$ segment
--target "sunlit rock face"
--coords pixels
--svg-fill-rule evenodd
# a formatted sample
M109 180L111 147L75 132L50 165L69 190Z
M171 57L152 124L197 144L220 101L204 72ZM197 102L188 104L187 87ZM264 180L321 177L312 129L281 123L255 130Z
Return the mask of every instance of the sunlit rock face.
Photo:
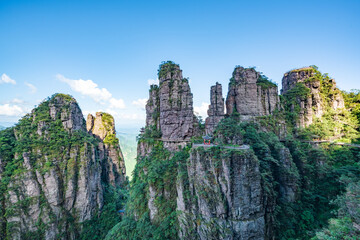
M119 168L118 161L121 154L120 148L106 144L100 132L95 131L97 138L86 131L86 124L80 108L75 99L68 95L58 94L43 102L29 114L23 117L15 127L10 130L9 145L15 148L14 155L0 154L0 178L3 189L1 201L2 205L0 213L0 236L15 240L26 239L44 239L48 240L63 239L79 239L82 229L82 223L95 217L101 210L104 204L104 186L111 184L116 185L121 182L125 172L114 170ZM88 126L92 125L96 130L97 120L93 122L88 122ZM113 175L116 171L119 176L119 180ZM10 140L12 135L14 141Z
M256 69L250 68L236 67L230 80L228 94L226 100L226 113L230 115L235 112L239 113L243 119L250 119L255 116L261 116L268 115L274 112L278 107L279 103L278 90L276 85L272 85L264 86L259 83L260 73L255 70Z
M222 93L222 88L221 84L217 83L215 84L217 85L211 86L210 97L210 103L208 111L207 110L208 117L206 118L205 125L206 134L211 135L212 135L217 125L224 117L225 116L224 111L224 107L225 107L224 103L224 99Z
M196 130L193 128L196 121L193 111L193 96L187 79L183 78L182 71L178 65L172 62L167 62L159 66L159 86L152 85L149 92L149 99L146 105L146 127L153 127L161 132L161 138L164 142L165 147L169 149L176 150L178 146L184 146L191 138ZM148 152L143 146L139 146L139 152Z
M103 151L105 156L104 156L107 160L104 164L104 170L103 175L111 185L116 186L120 186L125 183L126 179L126 173L124 157L120 148L119 142L116 137L115 124L114 118L110 114L101 112L97 112L95 117L89 114L87 118L86 124L88 132L93 134L100 139L103 143L99 144L99 146Z
M304 97L297 97L297 103L300 107L299 115L299 119L297 123L297 127L306 127L313 123L314 116L318 118L322 117L325 112L326 105L324 97L322 97L321 90L322 92L321 80L315 76L317 71L312 67L306 67L304 68L296 69L288 72L284 74L282 81L282 95L286 95L291 90L295 88L298 83L304 84L310 91L308 95ZM339 90L336 88L336 84L335 80L331 79L330 84L331 89L334 94L325 97L329 99L330 107L334 109L334 110L345 107L343 97Z

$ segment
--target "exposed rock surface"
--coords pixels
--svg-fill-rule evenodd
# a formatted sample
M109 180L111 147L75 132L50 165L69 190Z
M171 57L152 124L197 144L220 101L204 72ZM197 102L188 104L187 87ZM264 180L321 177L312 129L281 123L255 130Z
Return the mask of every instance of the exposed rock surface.
M103 184L110 184L101 175L108 171L106 163L116 165L113 161L115 158L101 140L93 137L86 132L85 123L82 113L75 100L67 95L59 94L41 104L29 114L22 119L14 129L15 142L10 143L17 147L13 156L1 155L0 178L7 180L1 182L2 187L7 191L3 192L2 205L1 218L6 220L0 225L0 234L8 239L36 239L54 240L59 239L78 239L82 229L81 223L94 217L102 209L104 202L104 195ZM14 171L10 166L17 166Z
M205 121L205 126L206 134L211 135L214 131L218 123L223 119L225 115L224 110L225 105L224 104L224 99L222 93L222 88L221 84L217 83L215 83L217 84L211 87L210 96L210 103L209 108L207 112L208 116Z
M110 115L106 113L101 112L97 112L95 117L90 114L88 115L86 125L88 131L96 136L106 144L104 145L99 143L99 147L105 149L105 157L107 160L105 166L106 171L104 175L110 183L114 186L119 186L126 181L126 172L124 158L122 153L120 147L118 140L116 137L115 124L114 118Z
M167 62L160 65L158 72L159 82L159 86L153 85L150 87L149 96L146 106L146 125L141 134L141 138L138 144L138 158L150 155L153 148L153 140L162 141L163 146L168 150L173 152L179 150L179 147L183 147L188 143L195 132L196 124L196 118L193 112L193 97L187 79L183 78L179 65L172 62ZM149 214L152 222L156 220L155 217L158 212L157 205L153 202L162 195L166 198L167 194L160 189L156 189L150 183L148 190L149 194L148 203ZM148 142L149 137L152 141ZM147 172L146 168L143 172Z
M52 102L49 103L50 113L51 118L55 121L59 112L61 116L61 120L63 125L66 130L74 131L77 130L85 130L85 123L81 110L78 105L76 101L67 101L70 100L60 94L59 94L54 97ZM66 106L66 108L63 107Z
M282 89L281 93L285 95L290 91L288 90L294 89L299 83L303 84L310 90L310 94L303 97L299 96L296 103L300 105L299 118L297 123L297 127L306 127L313 123L313 118L315 117L320 118L324 113L326 109L326 100L321 94L323 86L319 78L316 77L317 71L312 67L306 67L304 68L296 69L288 72L284 74L282 81ZM330 105L333 109L344 108L344 101L342 95L338 89L336 88L336 84L334 80L329 81L331 85L331 89L334 94L327 96L330 101Z
M163 65L159 72L164 72L159 77L159 91L160 115L159 117L160 129L162 133L162 139L169 140L189 140L193 135L194 120L193 107L193 96L189 88L188 80L183 78L182 73L178 65L171 65L169 66Z
M241 239L245 240L250 239L265 239L266 230L265 221L265 212L262 186L258 160L251 150L223 150L216 152L218 150L205 150L201 148L192 149L187 167L188 180L179 177L177 184L177 190L178 194L177 203L178 210L182 212L179 217L180 228L179 235L180 239Z
M265 86L259 83L259 79L262 76L255 69L251 68L236 67L234 71L231 79L229 85L229 89L226 101L226 106L227 114L232 114L233 112L237 112L241 115L244 120L249 119L255 116L261 116L268 115L274 112L278 107L279 102L278 91L277 86L273 84L269 84Z
M182 70L180 70L179 65L175 64L172 62L167 62L159 66L159 86L152 85L149 94L149 99L146 105L146 127L149 128L153 127L153 128L161 131L161 138L164 142L165 147L172 150L177 150L178 145L184 146L186 141L189 141L192 136L194 135L196 119L193 112L193 97L187 79L182 77Z

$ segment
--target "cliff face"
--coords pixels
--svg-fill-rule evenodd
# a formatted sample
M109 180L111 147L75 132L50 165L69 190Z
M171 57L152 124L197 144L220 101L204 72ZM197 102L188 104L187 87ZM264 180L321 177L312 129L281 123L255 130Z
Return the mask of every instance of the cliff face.
M211 87L210 96L210 103L209 108L207 112L208 116L205 121L205 128L206 134L211 135L212 135L218 123L223 119L225 115L224 110L225 105L224 104L224 99L222 93L222 88L221 84L217 83L215 83L217 84Z
M232 113L237 112L242 116L242 119L250 119L251 117L268 115L274 112L278 107L279 102L277 86L274 84L263 78L263 76L252 68L236 67L230 80L228 93L226 101L226 106L227 114L231 115Z
M253 152L249 150L209 149L198 148L191 150L189 161L187 165L187 172L188 180L179 178L177 184L177 190L178 194L177 203L177 208L181 213L179 217L180 230L179 235L180 239L265 239L266 232L265 225L265 214L263 190L261 184L261 175L259 169L259 162Z
M298 112L298 121L296 121L296 127L306 127L313 123L314 117L321 118L327 110L327 106L335 110L337 109L344 108L344 101L341 92L336 88L336 84L333 79L329 79L326 84L323 77L314 67L307 67L305 68L295 69L284 74L282 81L282 95L286 97L293 94L297 95L292 104L292 111ZM308 90L306 94L302 94L298 91L302 86L305 86ZM296 109L298 105L300 109Z
M146 105L146 128L159 131L158 137L165 143L165 147L169 149L176 150L178 146L184 146L186 141L189 141L194 134L194 125L196 121L193 111L193 97L187 79L183 78L182 73L178 65L171 62L166 62L160 66L158 76L159 74L159 86L152 85L149 94L149 99ZM146 152L146 147L142 146L139 146L141 152Z
M84 119L75 99L67 95L57 94L47 101L43 102L29 114L22 118L16 126L7 132L13 141L0 143L2 147L7 146L12 147L12 150L4 151L1 147L0 166L2 211L1 212L1 236L8 239L78 239L82 229L81 223L94 217L102 209L104 202L104 192L103 185L109 184L110 179L103 179L102 175L107 172L106 163L116 165L103 142L87 133Z
M103 143L99 143L99 147L104 149L105 156L103 157L107 160L104 165L105 170L104 173L104 177L114 186L119 186L125 183L126 179L126 172L124 158L120 148L119 142L116 137L115 124L114 118L110 115L106 113L97 112L95 117L89 114L86 121L87 131L93 134L100 139Z
M187 81L182 79L181 71L176 64L169 62L161 65L159 71L160 86L151 86L146 109L146 126L139 137L137 165L135 169L125 220L107 235L107 240L124 239L249 239L263 240L284 239L310 239L312 233L328 220L325 216L331 216L330 200L341 191L337 183L329 187L336 177L336 170L328 171L329 167L326 162L331 160L323 150L314 148L292 136L290 131L291 123L287 116L296 117L295 111L305 109L298 100L313 94L316 104L312 105L315 112L324 109L322 103L317 109L317 99L321 100L326 108L336 109L343 105L340 94L332 80L321 75L295 71L286 76L281 109L276 85L252 69L236 68L230 81L228 97L226 102L227 112L225 116L221 85L217 84L211 88L210 104L205 129L208 134L212 134L216 144L208 145L196 144L189 141L192 135L195 142L199 140L192 111L192 97ZM352 155L349 150L345 157Z

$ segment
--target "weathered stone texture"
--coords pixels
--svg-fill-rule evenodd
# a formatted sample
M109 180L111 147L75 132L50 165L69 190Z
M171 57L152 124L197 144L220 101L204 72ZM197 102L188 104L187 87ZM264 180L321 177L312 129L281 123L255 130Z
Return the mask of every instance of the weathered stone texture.
M320 80L313 77L315 73L313 67L307 67L305 68L295 69L284 74L282 81L282 89L281 93L285 94L291 89L296 86L297 83L302 83L310 90L310 94L304 99L299 97L297 100L300 107L299 119L297 123L297 127L306 127L313 123L314 116L318 118L322 117L324 113L325 109L325 104L324 100L321 95L321 84ZM338 90L335 95L328 96L326 97L330 97L330 105L333 109L344 108L344 101L341 94ZM336 90L336 84L334 80L332 82L332 90ZM309 80L311 78L313 79Z
M257 84L257 80L260 78L260 73L256 72L254 68L249 68L237 67L234 71L231 79L229 85L229 89L226 101L226 106L227 114L231 114L236 111L245 119L247 119L256 116L261 116L268 115L274 112L274 110L278 108L279 101L278 92L277 86L271 86L265 87Z
M6 220L6 232L9 239L19 240L25 238L38 230L40 225L44 232L45 240L66 239L79 239L82 228L81 223L94 217L101 211L104 203L104 193L103 184L111 184L116 185L117 181L116 176L111 174L116 173L125 179L125 167L117 165L123 160L120 148L115 146L105 146L102 137L108 133L101 130L101 126L97 126L101 121L89 115L88 128L96 129L95 134L100 138L97 144L82 140L80 136L86 134L86 125L81 111L76 101L68 96L60 94L55 96L47 103L43 103L41 112L34 109L28 118L32 120L32 124L37 124L31 134L43 141L43 145L38 146L28 145L26 151L15 153L13 161L19 162L18 173L12 175L7 186L7 192L4 196L3 206L7 213ZM74 142L69 142L58 152L48 151L53 147L46 143L50 137L58 136L54 129L50 129L51 126L58 126L52 121L59 121L60 118L63 129L56 129L56 131L67 131L70 136L76 133L78 140ZM18 142L24 137L23 129L14 127L14 132ZM4 168L4 164L0 156L0 180ZM45 121L37 121L36 113L42 113L42 119L49 119ZM114 125L109 131L115 134ZM49 117L45 117L47 105ZM123 167L124 172L118 172ZM78 135L78 131L84 132Z
M161 140L164 141L164 145L167 149L176 151L179 146L184 146L187 140L188 142L194 134L196 119L193 112L193 97L187 79L183 78L179 65L172 63L165 63L160 66L159 73L159 86L153 84L149 92L149 99L146 105L146 127L149 128L153 127L154 128L161 131ZM140 142L138 148L138 153L144 153L149 152L144 142Z
M192 137L194 124L193 101L193 97L187 79L182 78L182 72L177 64L171 72L167 72L166 76L160 78L159 94L160 112L159 121L162 134L162 139L169 140L188 140Z
M179 178L177 184L177 190L178 194L177 203L177 209L182 212L179 216L180 229L179 234L180 239L247 239L265 239L265 215L263 191L261 184L261 177L259 169L259 163L255 155L250 150L240 150L236 151L224 150L230 153L224 154L220 158L211 151L209 151L200 148L191 150L190 158L187 167L188 180Z
M221 84L217 83L215 83L217 84L211 87L210 96L210 103L209 108L207 112L208 116L205 121L205 128L206 134L211 135L212 135L218 123L223 119L225 115L224 110L225 105L224 104L224 99L222 93L222 88Z
M50 111L50 115L53 120L55 120L58 113L59 114L60 112L63 126L66 130L72 131L79 130L85 130L86 128L85 122L81 110L78 105L75 99L69 101L60 96L55 96L53 102L49 103Z
M104 162L105 173L103 174L110 183L114 186L119 186L126 181L126 174L125 163L123 155L119 144L106 144L100 143L99 148L104 152L106 161ZM88 115L86 125L88 131L104 141L108 136L112 136L116 137L115 124L114 118L110 115L106 113L97 112L95 117L90 114Z

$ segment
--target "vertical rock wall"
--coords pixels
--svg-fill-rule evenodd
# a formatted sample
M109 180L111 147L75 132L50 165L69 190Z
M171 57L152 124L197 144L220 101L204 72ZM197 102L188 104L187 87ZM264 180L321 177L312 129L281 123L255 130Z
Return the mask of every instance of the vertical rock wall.
M90 114L88 115L86 124L88 132L92 133L106 144L100 143L99 148L103 149L105 154L104 158L108 160L104 163L105 171L103 175L113 186L119 186L126 182L126 172L124 158L116 135L114 118L110 115L106 113L97 112L95 117Z
M121 156L120 148L112 147L104 144L100 136L105 136L108 134L101 131L101 127L97 128L97 121L88 122L88 126L92 125L94 132L99 138L94 137L87 133L84 118L78 105L72 97L62 94L57 94L24 117L13 129L14 141L9 144L16 148L14 155L0 153L0 177L2 190L1 201L2 205L1 214L2 223L0 227L1 235L13 240L28 239L44 239L48 240L63 239L79 239L82 229L82 223L95 217L101 210L104 204L104 192L103 185L116 184L117 178L111 175L117 171L113 170L110 174L109 165L118 168L117 161ZM103 177L106 172L108 177ZM120 178L126 176L120 174Z
M259 169L259 163L256 157L251 150L240 150L218 149L205 150L201 148L192 149L187 167L187 173L188 179L184 178L178 178L177 187L178 196L177 201L177 205L178 209L181 213L179 217L180 230L179 235L180 239L241 239L245 240L250 239L265 239L265 211L263 203L263 190L261 184L261 177Z
M218 123L223 119L225 115L224 110L225 105L224 104L224 99L222 93L222 88L221 84L217 83L215 83L217 84L211 87L210 96L210 103L209 108L207 112L208 116L205 121L205 128L206 134L211 135L212 135Z
M334 109L344 108L344 101L342 95L338 89L336 88L336 84L334 80L331 80L331 89L334 94L327 96L322 96L322 90L323 86L320 78L315 76L319 73L312 67L306 67L304 68L296 69L288 72L284 74L282 81L282 89L281 93L284 95L289 94L289 91L293 89L300 83L310 90L310 94L304 97L298 96L297 103L300 107L299 118L297 123L297 127L306 127L313 123L313 117L321 118L324 113L327 105L325 97L329 99L330 107Z
M184 146L191 138L194 134L194 125L196 121L193 111L193 97L187 79L182 77L182 70L180 70L179 65L172 62L167 62L160 65L159 72L159 86L152 85L149 94L149 99L146 105L146 128L150 128L160 130L161 134L161 139L167 149L176 150L178 146ZM138 152L145 154L148 150L144 143L140 143L138 147Z
M236 67L234 71L231 79L229 85L229 89L226 101L226 106L227 114L231 114L237 111L245 120L255 116L261 116L268 115L274 112L278 107L279 100L277 86L275 85L271 85L265 86L258 83L260 77L260 73L256 72L255 69L251 68Z

